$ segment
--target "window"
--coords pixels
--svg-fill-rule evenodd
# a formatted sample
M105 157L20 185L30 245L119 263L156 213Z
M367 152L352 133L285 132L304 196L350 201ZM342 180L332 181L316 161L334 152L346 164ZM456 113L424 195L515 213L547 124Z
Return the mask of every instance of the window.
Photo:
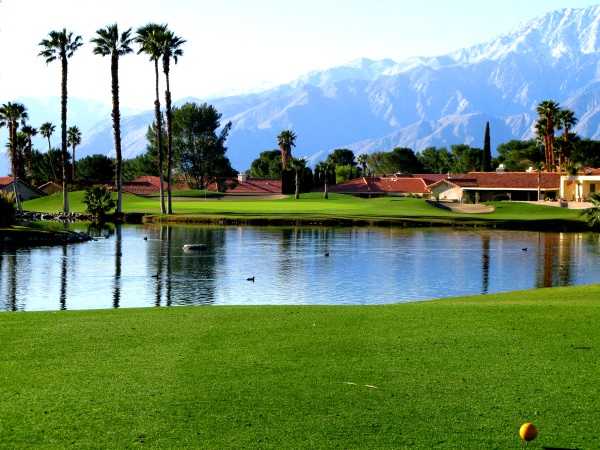
M596 184L592 183L591 185L590 183L590 193L596 193Z

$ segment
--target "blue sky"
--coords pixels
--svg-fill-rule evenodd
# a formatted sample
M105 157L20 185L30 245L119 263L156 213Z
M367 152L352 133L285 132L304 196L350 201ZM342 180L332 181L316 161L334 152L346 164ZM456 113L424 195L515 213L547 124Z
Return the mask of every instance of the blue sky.
M149 21L167 22L179 34L188 40L180 65L175 69L173 88L176 97L224 95L233 94L289 81L309 71L333 66L361 57L402 59L407 57L436 55L491 39L525 21L555 9L595 5L599 1L569 0L426 0L416 1L394 0L219 0L145 0L105 0L101 2L69 0L38 1L30 0L0 0L0 51L6 64L0 65L0 102L24 96L58 95L58 67L47 67L37 56L37 43L51 29L65 26L89 39L97 28L116 21L122 26L139 26ZM72 95L109 102L108 60L93 56L88 45L80 50L72 62L70 89ZM152 89L152 67L140 56L127 56L122 65L123 104L136 108L146 108Z

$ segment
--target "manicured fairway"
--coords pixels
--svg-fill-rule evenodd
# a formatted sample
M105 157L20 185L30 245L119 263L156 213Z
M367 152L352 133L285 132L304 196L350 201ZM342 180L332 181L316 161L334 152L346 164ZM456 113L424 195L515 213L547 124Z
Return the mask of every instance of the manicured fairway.
M92 447L321 448L521 448L516 435L520 424L531 419L539 426L540 439L528 447L600 448L598 401L600 393L600 287L580 287L381 307L213 307L82 312L0 314L0 447Z
M332 195L329 200L323 200L321 194L305 194L300 201L289 198L278 200L269 199L211 200L185 198L175 202L174 207L176 215L218 216L244 218L254 217L299 219L322 218L357 219L397 219L404 218L434 220L444 220L505 221L509 220L530 221L547 220L580 222L580 212L558 208L518 203L495 202L496 212L489 214L465 215L457 214L431 206L422 199L393 197L370 199L363 199L342 195ZM126 194L124 198L124 211L129 212L139 212L153 214L161 213L158 199L133 196ZM25 202L25 209L40 212L58 212L62 206L62 198L60 194ZM71 196L71 210L82 212L85 208L82 202L83 192L73 192Z

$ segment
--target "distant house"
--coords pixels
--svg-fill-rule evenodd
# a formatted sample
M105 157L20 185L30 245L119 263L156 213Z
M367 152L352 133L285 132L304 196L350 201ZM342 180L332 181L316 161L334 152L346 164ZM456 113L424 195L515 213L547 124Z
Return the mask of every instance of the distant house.
M149 196L154 195L160 192L160 178L157 176L141 176L131 181L123 183L123 192L143 196ZM166 183L163 182L164 189L166 189Z
M585 202L589 201L592 195L596 193L600 193L600 169L594 168L589 168L584 170L579 174L562 176L560 182L560 198L572 202Z
M278 195L282 194L282 181L279 179L255 179L247 177L245 174L239 174L237 178L229 178L225 180L221 180L220 184L225 186L225 191L228 195L251 196L265 196ZM208 185L208 190L216 192L220 189L216 181L214 181Z
M47 195L51 195L56 193L58 192L62 192L62 186L52 181L50 181L38 187L37 189Z
M561 176L557 173L541 172L501 172L474 172L458 175L451 175L429 186L432 196L441 200L470 203L478 201L510 200L519 201L538 201L538 190L542 198L558 198L561 181Z
M328 191L335 193L347 194L364 197L381 196L390 195L405 196L412 195L422 197L427 197L430 193L427 183L422 177L401 175L403 176L383 177L362 177L331 186Z
M25 201L43 196L43 192L40 191L21 180L17 179L16 185L16 189L20 199L23 201ZM15 186L13 177L0 177L0 191L6 192L13 193L15 189Z

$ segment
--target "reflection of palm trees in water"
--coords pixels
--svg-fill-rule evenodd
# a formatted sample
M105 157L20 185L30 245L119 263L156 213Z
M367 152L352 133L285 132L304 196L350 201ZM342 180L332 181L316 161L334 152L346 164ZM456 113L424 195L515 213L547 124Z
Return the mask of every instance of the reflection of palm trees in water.
M7 255L7 300L6 309L10 311L17 311L17 292L18 288L17 284L18 274L18 259L16 253L12 253Z
M60 305L60 310L66 310L67 308L66 302L67 292L67 276L68 278L67 269L68 269L67 264L68 259L67 256L67 246L63 244L62 249L61 267L60 290L60 295L59 299Z
M172 256L171 252L172 248L172 227L166 227L167 242L166 271L166 306L169 307L172 305L172 269L171 264L172 260Z
M570 285L572 281L571 265L572 253L572 240L574 235L563 233L540 233L538 240L538 247L541 251L541 260L539 264L543 270L538 270L538 278L537 287L552 287L556 285L565 286Z
M115 309L120 307L121 291L122 260L122 225L116 223L115 257L115 274L114 278L113 301L113 306Z
M482 293L486 295L489 291L489 285L490 263L490 237L486 234L481 235L482 243Z
M156 281L155 296L155 306L160 308L162 300L163 264L163 250L165 239L165 227L161 225L159 233L160 242L158 251L158 255L156 257L157 267L157 271L155 277Z

